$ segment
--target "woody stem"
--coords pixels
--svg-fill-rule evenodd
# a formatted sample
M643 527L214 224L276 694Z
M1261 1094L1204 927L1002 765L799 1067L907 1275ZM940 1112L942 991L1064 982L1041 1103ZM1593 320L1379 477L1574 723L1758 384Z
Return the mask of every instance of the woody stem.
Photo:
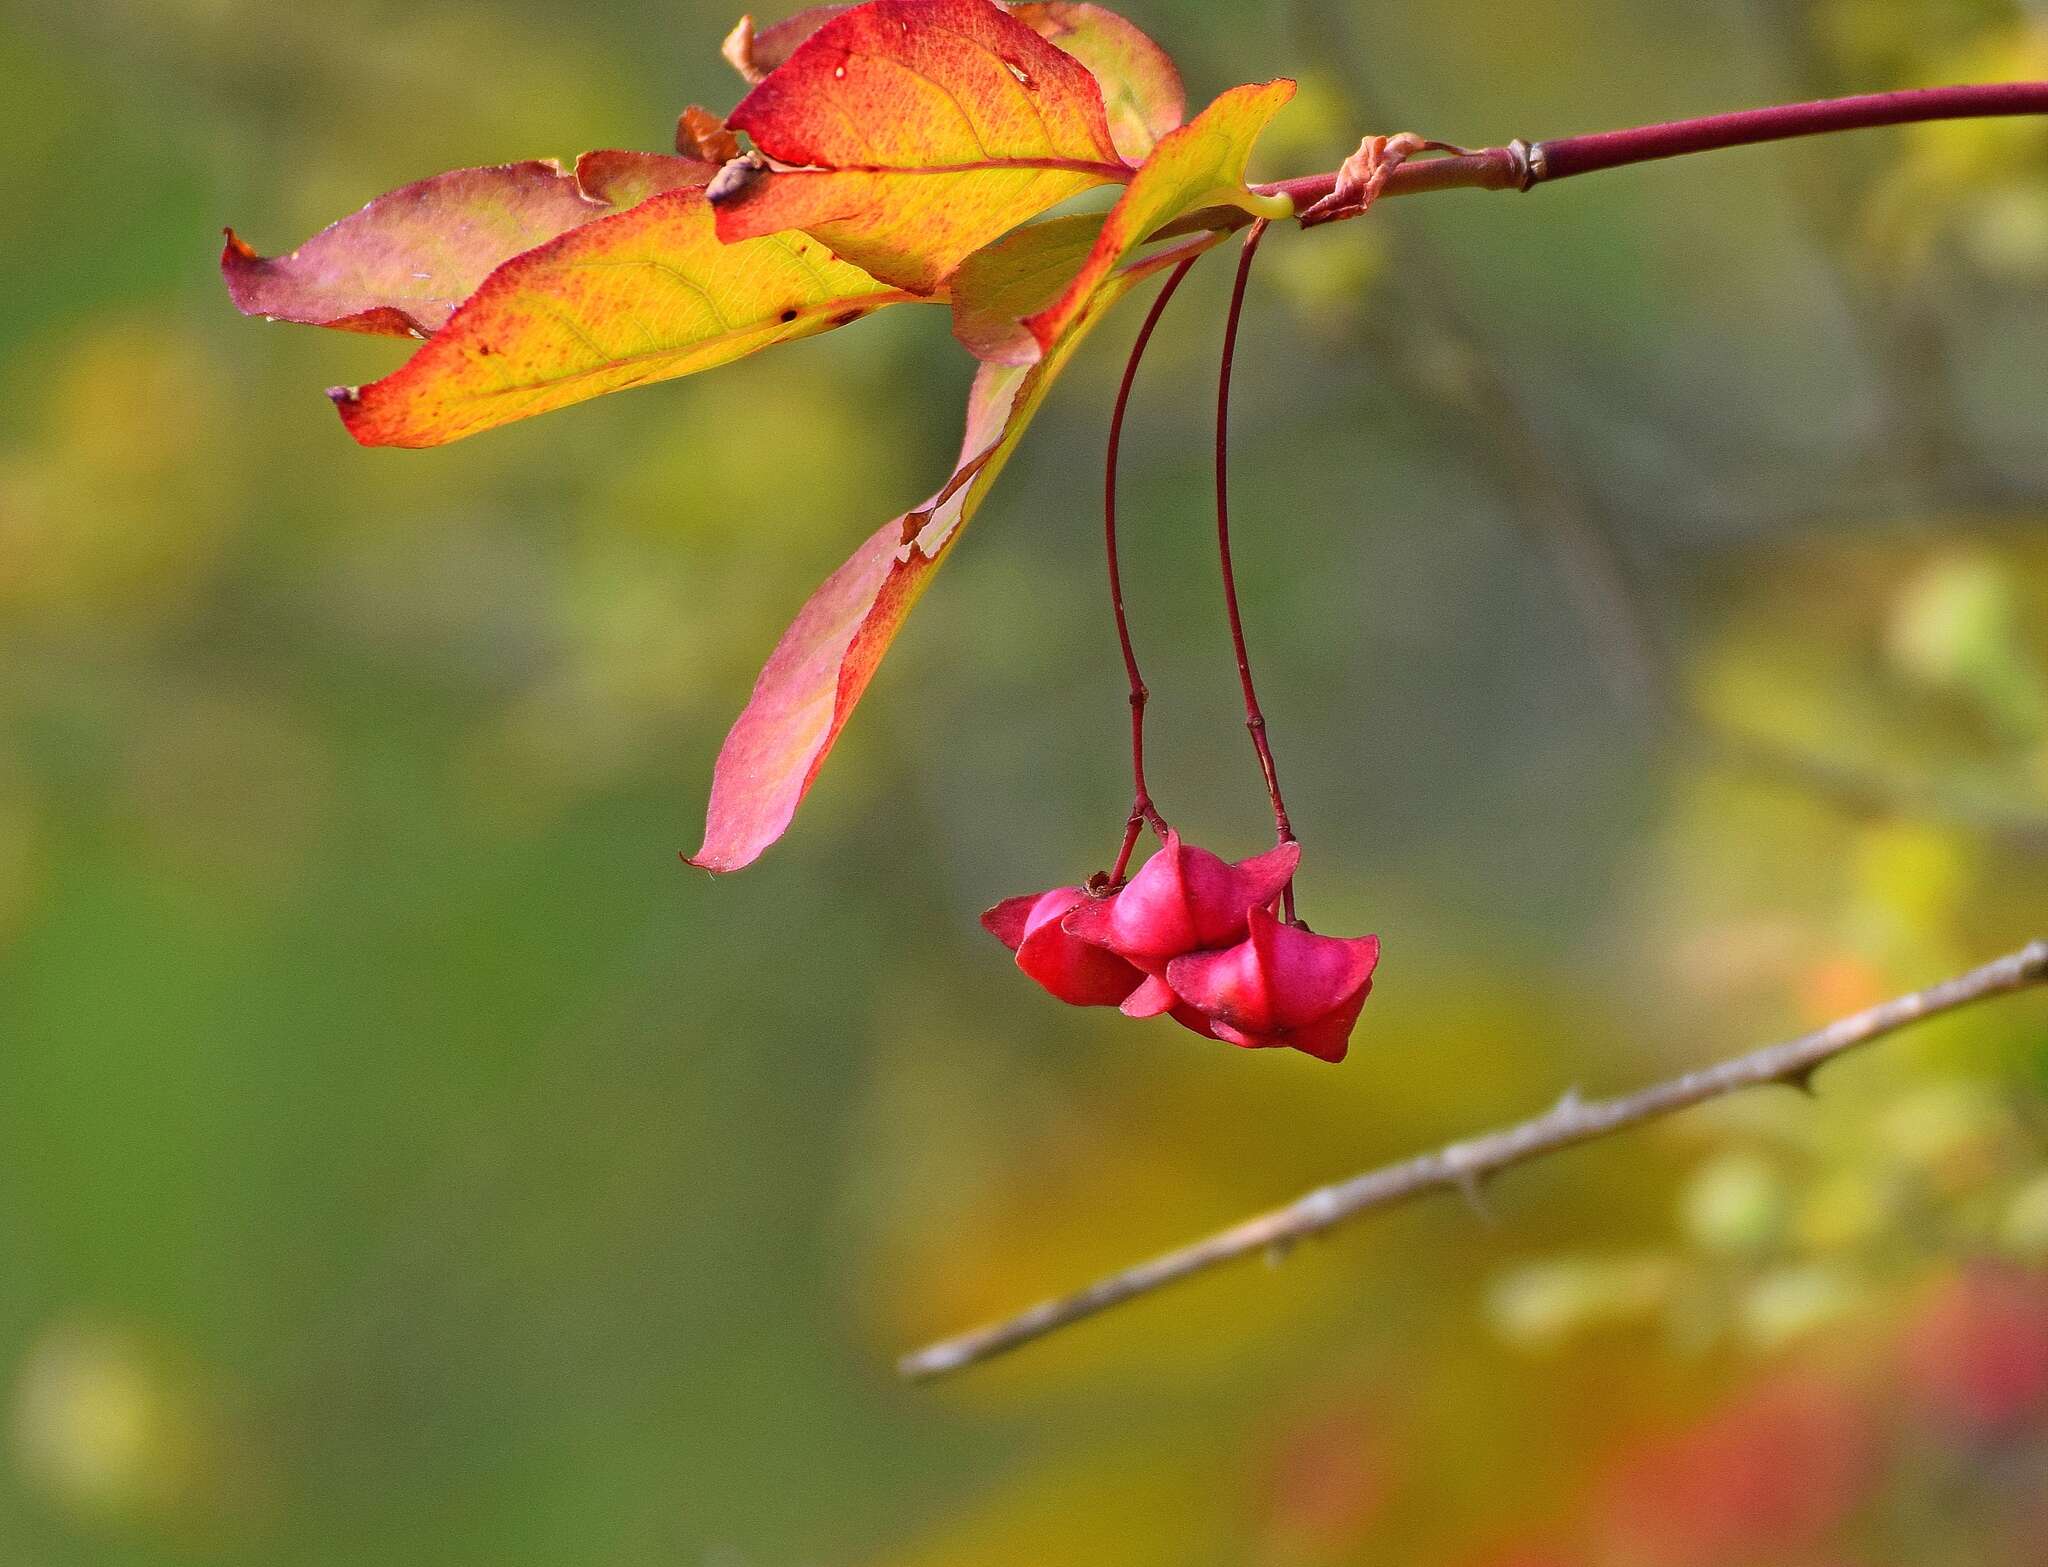
M1144 826L1149 823L1163 838L1168 828L1149 795L1144 766L1144 724L1149 694L1136 657L1124 602L1120 564L1117 505L1119 460L1124 425L1139 366L1165 310L1199 254L1190 256L1173 270L1154 302L1134 342L1114 406L1107 448L1104 509L1105 550L1112 608L1129 685L1132 765L1134 798L1122 846L1110 879L1112 885L1122 881Z
M1531 143L1520 141L1438 158L1413 158L1390 173L1380 199L1452 189L1526 190L1569 177L1663 159L1824 134L1955 119L2048 115L2048 81L2024 81L1908 90L1781 105ZM1253 186L1260 195L1287 195L1303 213L1336 190L1341 170ZM1252 220L1241 206L1222 206L1189 214L1164 227L1154 238L1241 228ZM1356 217L1358 208L1333 216Z
M1230 402L1236 344L1252 266L1269 223L1263 219L1253 222L1243 245L1225 330L1219 385L1215 454L1218 551L1228 620L1245 703L1246 722L1271 802L1278 841L1285 843L1294 839L1249 659L1237 591L1231 545L1228 494L1228 453ZM1295 916L1292 884L1284 894L1288 920Z
M2048 82L2034 81L1917 89L1781 105L1592 134L1486 148L1457 156L1408 162L1392 173L1382 194L1387 197L1454 188L1521 189L1574 176L1669 158L1816 135L1942 120L2048 114ZM1290 195L1302 210L1333 191L1338 176L1331 172L1260 187L1261 192Z

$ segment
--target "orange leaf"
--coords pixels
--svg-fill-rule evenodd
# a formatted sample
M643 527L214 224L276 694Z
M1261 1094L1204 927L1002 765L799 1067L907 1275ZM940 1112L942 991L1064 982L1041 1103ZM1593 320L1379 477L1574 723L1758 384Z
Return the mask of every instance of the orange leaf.
M246 314L365 333L420 337L438 330L492 270L512 257L639 199L623 179L594 188L583 180L588 168L609 176L622 174L624 165L605 161L641 159L647 154L589 153L572 176L550 160L453 171L395 190L321 232L287 255L264 259L229 230L221 266L232 300ZM668 184L703 183L716 169L667 157Z
M1166 224L1199 208L1230 203L1269 219L1291 215L1289 198L1259 196L1245 185L1246 166L1255 140L1296 91L1293 81L1282 79L1265 84L1241 86L1223 94L1192 122L1164 137L1109 215L1086 263L1054 305L1029 319L1028 326L1041 345L1050 347L1081 313L1093 293L1124 259Z
M1130 177L1108 129L1101 92L1085 67L989 0L876 0L828 20L744 99L728 121L781 167L720 198L719 235L732 242L800 228L875 277L915 293L933 293L969 254L1031 217L1088 188Z
M909 296L890 289L801 235L780 235L735 245L721 244L701 187L660 193L628 211L577 228L501 266L409 362L381 381L331 392L352 435L366 445L434 446L609 392L714 368L772 345L825 332ZM634 171L608 168L607 180L628 181Z
M1096 291L1061 343L1034 366L984 364L973 386L961 461L947 485L922 507L882 526L814 595L778 644L718 758L703 845L689 863L722 874L749 866L785 832L898 631L1009 459L1054 381L1090 328L1139 280L1213 241L1202 239L1121 272Z

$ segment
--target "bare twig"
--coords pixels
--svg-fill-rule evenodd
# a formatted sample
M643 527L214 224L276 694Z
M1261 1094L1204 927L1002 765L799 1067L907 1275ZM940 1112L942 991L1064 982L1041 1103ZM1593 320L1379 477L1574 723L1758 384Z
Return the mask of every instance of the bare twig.
M1122 1304L1232 1261L1284 1250L1367 1212L1447 1188L1476 1199L1485 1181L1512 1166L1621 1132L1716 1098L1774 1083L1807 1089L1818 1071L1842 1054L1920 1021L1988 999L2048 983L2048 941L2041 941L1981 969L1835 1022L1824 1029L1616 1099L1588 1102L1572 1093L1542 1116L1335 1184L1002 1321L907 1355L898 1367L907 1378L934 1379L967 1369ZM1489 427L1520 438L1510 472L1521 477L1538 533L1551 545L1588 621L1599 635L1611 679L1630 705L1648 711L1713 760L1781 779L1861 811L1915 809L1966 820L2032 842L2036 822L1995 810L1960 811L1945 794L1903 787L1751 738L1704 732L1677 698L1667 658L1592 497L1545 457L1545 448L1502 376L1488 363L1467 392L1490 413ZM1386 196L1455 188L1528 189L1537 183L1648 160L1823 132L1973 115L2048 113L2048 83L2019 83L1836 100L1535 144L1522 143L1400 165L1386 183ZM1235 229L1253 221L1240 210L1214 209L1189 215L1156 236ZM1262 188L1291 196L1304 213L1335 190L1338 177L1326 174Z
M1530 1120L1332 1185L1202 1240L1104 1278L1078 1293L1049 1300L1015 1317L917 1351L899 1362L902 1375L929 1380L964 1370L1127 1302L1226 1263L1287 1248L1365 1213L1442 1189L1475 1194L1486 1180L1512 1166L1626 1130L1698 1104L1752 1088L1776 1084L1807 1088L1819 1069L1851 1050L1908 1026L1973 1004L2048 983L2048 939L1967 974L1847 1017L1803 1038L1771 1046L1622 1097L1588 1102L1570 1094L1551 1110Z
M1106 453L1104 501L1105 558L1114 622L1128 679L1134 799L1121 848L1107 879L1111 886L1121 883L1145 825L1151 824L1164 840L1168 828L1151 797L1145 771L1145 721L1150 695L1137 658L1124 599L1118 521L1119 464L1124 430L1137 375L1147 350L1168 305L1198 259L1199 252L1178 263L1156 297L1133 344L1113 408Z
M1262 219L1251 226L1243 246L1226 323L1221 362L1215 443L1216 526L1221 576L1227 619L1244 700L1246 723L1274 814L1277 844L1286 844L1295 837L1281 789L1266 720L1259 701L1250 663L1237 588L1230 529L1228 457L1232 384L1236 347L1252 267L1268 224ZM1286 890L1286 915L1291 922L1295 914L1292 883Z

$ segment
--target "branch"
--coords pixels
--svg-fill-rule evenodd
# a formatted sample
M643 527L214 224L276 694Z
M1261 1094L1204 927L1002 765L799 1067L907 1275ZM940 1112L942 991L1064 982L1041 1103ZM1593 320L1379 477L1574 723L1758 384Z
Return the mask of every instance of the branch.
M1409 162L1391 174L1382 193L1386 197L1447 188L1528 189L1540 183L1667 158L1829 133L1950 119L2048 114L2048 82L1975 85L1911 90L1784 105L1534 143L1520 142L1447 158ZM1283 182L1269 189L1291 195L1301 211L1336 189L1336 173Z
M1792 104L1532 143L1521 141L1443 157L1411 159L1390 172L1378 199L1449 189L1529 190L1538 185L1582 174L1685 155L1836 132L1953 119L2048 114L2048 82L2022 82L1919 89ZM1214 207L1189 214L1151 236L1159 240L1196 232L1238 229L1253 221L1253 215L1238 207ZM1302 214L1338 189L1339 170L1253 187L1261 194L1290 196Z
M901 1375L920 1380L940 1378L989 1360L1088 1318L1228 1262L1288 1248L1362 1214L1444 1188L1474 1193L1486 1179L1514 1165L1611 1135L1716 1098L1775 1083L1808 1089L1821 1067L1864 1044L1922 1021L1993 998L2048 984L2048 939L1965 975L1869 1009L1794 1041L1777 1044L1620 1098L1589 1103L1569 1094L1554 1109L1529 1121L1334 1184L1209 1237L1102 1279L1078 1293L1052 1299L1010 1319L917 1351L899 1361Z

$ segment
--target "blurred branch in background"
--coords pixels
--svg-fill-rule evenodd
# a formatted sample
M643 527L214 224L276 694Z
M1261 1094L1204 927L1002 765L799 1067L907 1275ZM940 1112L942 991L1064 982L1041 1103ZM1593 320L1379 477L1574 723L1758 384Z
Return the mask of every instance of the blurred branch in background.
M1826 1028L1618 1098L1587 1102L1571 1091L1554 1109L1530 1120L1331 1185L1188 1246L1114 1274L1074 1294L1045 1302L1011 1319L919 1350L899 1361L903 1376L927 1381L963 1370L1199 1273L1259 1253L1277 1253L1370 1211L1443 1189L1459 1189L1476 1199L1483 1182L1512 1166L1618 1133L1732 1093L1778 1084L1810 1092L1815 1075L1827 1064L1857 1047L1956 1009L2048 983L2048 939L1959 977L1839 1020Z
M2048 857L2048 812L1929 779L1882 772L1726 725L1700 710L1685 688L1623 539L1631 536L1566 447L1527 406L1509 372L1456 302L1456 268L1418 232L1403 236L1411 265L1391 269L1399 303L1367 314L1365 328L1381 359L1418 403L1444 411L1505 495L1517 522L1548 556L1588 633L1604 678L1619 705L1659 731L1681 757L1805 794L1859 819L1910 818L1955 826L1989 837L2011 852ZM1874 356L1886 389L1889 448L1905 453L1910 488L1919 503L2041 505L2048 500L1996 476L1951 436L1954 387L1939 319L1877 284L1849 255L1855 208L1866 192L1829 189L1827 212L1814 211L1816 233L1860 319L1877 322ZM1385 123L1408 123L1358 67L1356 45L1345 39L1333 53L1355 99ZM1796 77L1810 91L1829 90L1824 77L1802 57ZM1782 5L1766 0L1766 7L1783 24Z
M1948 824L1984 834L2017 853L2048 856L2048 813L1950 786L1938 780L1883 773L1741 730L1701 713L1685 691L1639 580L1620 544L1621 530L1585 476L1568 467L1557 443L1527 411L1501 367L1441 288L1442 270L1427 258L1419 271L1432 280L1430 287L1406 291L1399 308L1374 314L1381 357L1414 396L1446 409L1464 430L1483 429L1490 438L1476 444L1483 461L1511 502L1513 517L1549 557L1591 638L1593 651L1615 699L1632 714L1658 729L1681 756L1802 792L1858 818L1904 817Z
M1943 324L1929 288L1914 280L1885 278L1859 252L1859 231L1869 196L1868 183L1852 186L1800 166L1780 166L1780 177L1792 190L1795 208L1849 308L1845 314L1858 333L1880 384L1885 437L1882 454L1912 483L1975 494L1992 483L1977 454L1970 451L1956 415L1955 369ZM1758 20L1794 90L1826 94L1841 77L1815 39L1809 7L1800 0L1753 0Z

